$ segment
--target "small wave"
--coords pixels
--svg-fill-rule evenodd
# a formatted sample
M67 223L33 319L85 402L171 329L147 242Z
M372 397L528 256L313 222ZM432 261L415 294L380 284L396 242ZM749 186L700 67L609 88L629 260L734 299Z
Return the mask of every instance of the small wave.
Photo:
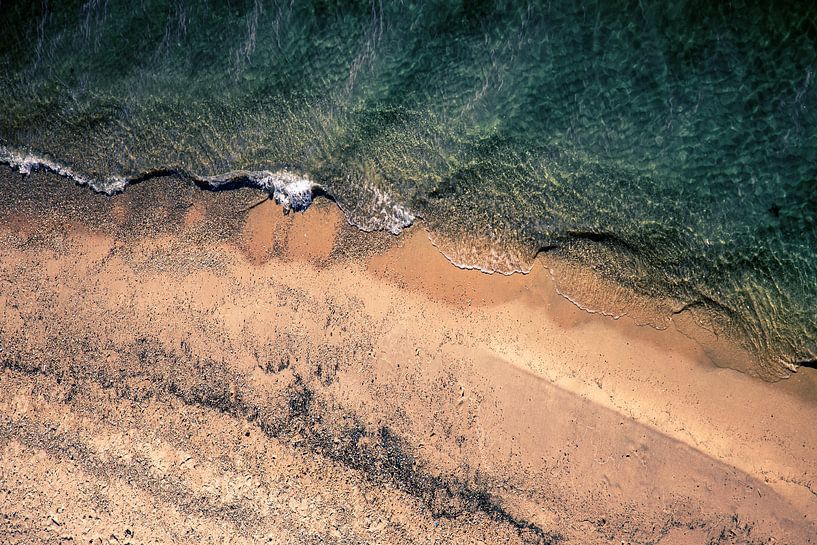
M12 150L0 144L0 164L5 164L25 175L38 170L51 172L71 180L96 192L111 196L123 192L128 186L162 176L174 176L194 182L197 186L213 191L221 191L249 187L264 191L284 209L284 213L305 211L312 203L316 195L323 195L336 202L343 212L350 224L364 231L385 230L396 236L415 222L416 216L408 209L383 190L370 184L362 184L359 188L367 198L357 200L350 206L346 203L337 202L332 194L322 186L303 174L284 169L276 171L264 170L235 170L215 175L201 175L178 168L167 167L153 169L133 176L112 176L102 179L87 176L53 160L30 153Z
M32 153L15 151L0 144L0 164L5 164L25 175L38 170L51 172L71 180L96 192L111 196L123 192L128 186L162 176L174 176L194 182L197 186L214 191L220 191L248 187L262 190L283 207L285 213L305 211L312 203L316 195L323 195L336 202L346 216L350 224L364 231L384 230L396 235L414 223L416 216L385 191L369 184L362 184L359 188L367 198L357 200L350 206L346 203L337 202L332 194L322 186L303 174L284 169L276 171L264 170L235 170L215 175L201 175L178 168L168 167L158 168L130 176L111 176L103 179L95 178L79 173L70 167Z
M618 320L628 315L628 312L616 312L599 308L592 307L580 301L579 299L568 293L560 286L556 273L553 268L547 268L548 272L554 287L554 291L560 296L584 312L591 314L598 314L610 318L614 320ZM660 330L667 329L665 328L649 322L640 323L636 321L636 325L645 325Z
M359 197L350 206L346 203L337 202L350 224L365 232L380 231L386 231L394 235L398 235L405 229L411 226L418 217L406 207L395 200L390 194L370 183L361 182L356 188L359 193Z
M6 164L25 175L38 170L48 171L69 179L82 186L86 186L99 193L113 195L123 192L129 185L145 181L151 178L168 175L174 175L191 180L198 185L214 191L242 187L254 187L266 192L283 208L286 214L290 211L301 212L307 209L312 203L316 190L322 188L307 177L287 170L273 172L265 170L257 171L236 170L213 176L202 176L179 169L169 168L157 169L133 176L111 176L103 179L91 178L55 161L28 153L20 153L0 145L0 163Z
M129 183L127 178L116 176L110 177L104 180L99 180L87 177L66 166L46 158L27 153L19 153L0 145L0 163L4 163L17 170L22 174L27 175L33 171L40 170L49 171L70 179L82 186L87 186L100 193L111 195L122 192Z
M534 261L527 251L511 248L507 246L501 247L487 239L480 240L474 237L464 237L460 240L439 236L433 236L433 229L428 229L427 234L430 242L451 264L460 269L467 270L476 270L486 274L500 274L506 276L510 276L514 274L528 274L532 269Z
M277 203L283 207L285 214L291 211L300 212L305 211L312 203L315 192L320 186L304 176L285 170L273 172L269 171L232 171L219 175L203 177L195 176L190 177L199 185L203 185L212 190L231 189L237 187L254 187L268 193Z

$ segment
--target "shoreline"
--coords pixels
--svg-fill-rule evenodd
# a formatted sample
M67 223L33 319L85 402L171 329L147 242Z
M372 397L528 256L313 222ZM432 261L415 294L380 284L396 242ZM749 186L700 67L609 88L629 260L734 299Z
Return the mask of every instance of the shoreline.
M349 215L321 185L311 181L306 173L295 175L287 168L271 171L231 171L212 176L203 176L171 168L161 168L128 178L115 177L100 181L75 173L72 169L46 158L9 150L0 144L0 164L26 177L38 172L53 174L109 197L120 194L129 187L155 179L170 178L191 182L201 189L217 192L225 189L258 189L272 200L287 214L291 211L304 212L321 196L339 209L346 223L365 233L387 232L395 237L412 228L425 230L429 243L453 266L459 269L477 271L490 275L528 275L538 264L547 267L557 292L581 310L615 319L630 315L642 325L663 329L671 327L681 328L690 337L717 347L710 357L716 366L727 367L773 382L788 378L800 368L809 366L802 362L791 362L779 356L779 364L767 369L758 355L750 353L737 338L725 333L723 340L715 330L724 328L713 324L724 318L709 310L697 314L693 305L669 298L661 298L645 295L592 271L590 265L575 263L544 250L537 251L525 269L517 268L509 271L495 270L460 262L449 254L445 244L457 246L438 233L433 235L424 225L424 221L404 210L406 216L400 224L384 229L368 229L353 222ZM563 268L559 275L564 285L576 273L583 279L574 285L562 286L554 269ZM613 299L606 298L606 294L615 294Z
M304 214L284 216L270 200L242 212L258 195L248 190L229 194L201 193L177 183L161 188L146 184L112 199L94 199L79 187L64 187L47 198L47 175L21 188L13 188L10 175L0 188L22 206L0 210L4 296L0 300L4 353L3 380L10 386L0 400L5 475L39 447L20 438L55 421L105 456L113 456L101 438L126 432L168 438L171 428L155 418L129 428L112 415L147 407L166 418L178 397L217 438L236 426L250 431L256 449L270 442L289 452L295 466L332 459L329 479L371 471L345 461L344 419L353 419L365 432L350 454L373 456L387 477L380 507L360 499L386 521L404 517L403 527L414 528L425 509L434 509L437 493L410 489L427 478L392 473L385 434L393 434L423 474L483 487L508 516L580 543L651 536L651 525L669 524L660 539L684 544L716 533L736 515L752 522L756 534L809 543L817 521L813 446L817 436L807 425L817 414L817 378L810 368L774 384L714 365L706 347L675 328L660 330L585 312L557 292L544 255L529 273L506 276L456 268L438 251L418 223L398 237L384 233L364 233L347 224L336 206L320 199ZM443 517L463 540L507 532L511 541L525 536L469 500L466 493L453 493L449 501L470 515ZM263 419L292 410L292 399L278 402L280 392L307 387L314 404L337 408L304 419L300 412L278 432ZM218 446L201 446L201 464L217 475ZM400 493L420 501L406 513L394 506ZM320 498L319 480L302 488L306 498ZM397 541L387 523L378 542ZM72 383L79 389L67 401L58 395ZM14 491L46 484L36 476ZM207 393L221 382L232 385L221 395ZM186 483L196 490L208 481L201 475ZM48 456L71 465L56 446ZM266 466L254 477L262 481L275 471ZM138 506L119 506L120 513L141 513ZM105 397L104 376L118 396ZM79 487L72 497L88 507ZM678 525L661 516L669 508ZM117 483L119 465L108 470ZM158 497L147 484L141 493ZM221 417L207 413L223 405ZM170 379L177 394L163 386ZM318 439L333 436L328 447Z

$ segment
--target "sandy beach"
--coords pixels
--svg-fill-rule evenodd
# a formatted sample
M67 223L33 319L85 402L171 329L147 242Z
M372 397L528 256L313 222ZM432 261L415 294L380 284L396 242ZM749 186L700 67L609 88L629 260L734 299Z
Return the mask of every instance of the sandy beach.
M258 191L205 192L176 179L154 179L107 198L43 172L24 178L3 166L0 185L0 543L470 543L806 544L817 542L817 373L806 367L785 380L769 383L734 369L750 367L738 349L700 328L683 312L660 330L626 316L617 319L584 311L558 293L556 284L580 278L585 291L593 280L552 255L540 255L531 273L505 276L455 268L435 247L420 222L398 236L352 228L334 203L320 198L305 214L287 214ZM595 297L622 297L598 282Z

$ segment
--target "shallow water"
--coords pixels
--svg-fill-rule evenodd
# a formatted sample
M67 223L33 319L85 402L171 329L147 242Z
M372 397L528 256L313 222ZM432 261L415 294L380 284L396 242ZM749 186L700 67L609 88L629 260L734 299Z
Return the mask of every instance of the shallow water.
M232 179L231 173L288 173L311 181L335 198L351 222L364 229L399 231L422 217L442 250L456 263L504 272L527 269L539 250L557 251L641 293L677 301L676 308L700 308L715 317L711 326L736 338L758 355L759 374L776 377L797 362L814 362L817 343L817 10L797 5L776 11L752 5L682 2L673 7L643 2L550 3L424 2L199 2L156 0L133 3L93 0L52 5L16 1L0 6L0 140L7 162L64 169L94 188L114 191L155 171L171 171L195 181Z

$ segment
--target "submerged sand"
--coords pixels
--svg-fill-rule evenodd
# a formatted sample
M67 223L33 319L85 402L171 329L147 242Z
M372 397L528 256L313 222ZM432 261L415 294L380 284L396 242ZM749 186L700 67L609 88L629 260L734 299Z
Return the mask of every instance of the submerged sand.
M456 269L432 245L420 224L398 237L352 229L332 202L319 201L304 214L287 215L255 190L210 194L170 179L152 180L109 199L41 173L24 179L6 170L0 177L0 501L1 543L663 543L814 543L817 530L817 380L811 368L773 384L723 366L723 343L682 318L663 331L581 310L556 292L550 269L565 277L571 270L552 256L541 256L530 274L505 276Z

